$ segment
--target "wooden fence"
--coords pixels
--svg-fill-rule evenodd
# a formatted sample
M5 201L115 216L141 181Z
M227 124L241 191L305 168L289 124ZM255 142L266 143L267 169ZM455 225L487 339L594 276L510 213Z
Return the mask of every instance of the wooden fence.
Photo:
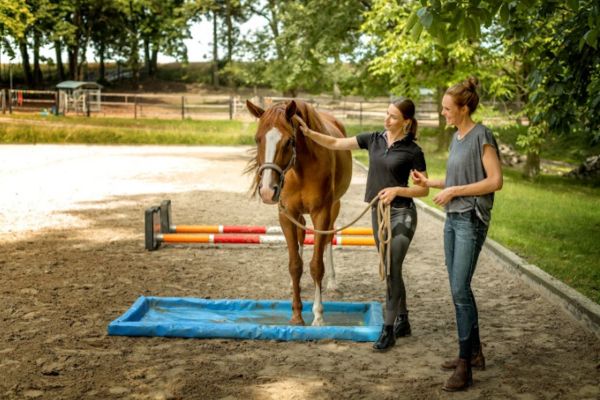
M265 96L243 97L239 95L162 94L112 93L108 92L100 94L100 106L98 111L91 113L95 117L120 117L140 119L149 118L159 119L204 120L253 120L244 102L248 99L264 108L281 101L291 100L293 98ZM342 121L358 124L381 124L386 114L390 99L386 98L371 99L367 100L354 97L333 98L329 95L301 98L319 110L329 112ZM3 89L0 94L3 113L53 113L61 109L56 107L56 103L59 99L55 91L14 90ZM422 126L437 126L438 120L437 104L430 100L423 100L416 104L418 111L416 117Z

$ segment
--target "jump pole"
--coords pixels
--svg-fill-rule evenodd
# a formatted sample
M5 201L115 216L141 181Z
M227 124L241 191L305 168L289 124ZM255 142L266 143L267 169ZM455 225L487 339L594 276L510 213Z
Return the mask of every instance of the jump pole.
M239 234L283 234L282 230L280 226L256 226L234 225L172 225L171 200L164 200L160 206L160 224L162 233L188 233ZM373 235L372 228L364 227L350 227L339 232L340 235ZM307 230L307 234L313 234L313 230Z
M156 240L160 243L189 243L212 244L286 244L285 237L281 235L237 234L209 234L187 233L157 233ZM373 246L375 243L373 237L349 236L338 235L333 237L332 241L332 245L339 246ZM314 235L306 236L303 245L314 245Z
M145 248L150 251L157 250L162 243L190 243L213 244L286 244L285 239L283 235L266 234L252 234L244 233L240 234L224 233L205 234L199 233L166 233L162 230L165 224L170 219L163 219L166 208L161 206L154 206L145 210ZM374 240L372 236L341 235L333 236L332 244L336 246L370 246L374 245ZM304 245L314 245L314 235L309 235L305 237Z
M172 225L170 233L187 234L195 233L202 234L259 234L270 235L277 234L281 235L283 232L280 226L247 226L225 225ZM372 235L372 228L356 227L351 227L340 231L340 235ZM314 234L313 230L307 230L306 234Z

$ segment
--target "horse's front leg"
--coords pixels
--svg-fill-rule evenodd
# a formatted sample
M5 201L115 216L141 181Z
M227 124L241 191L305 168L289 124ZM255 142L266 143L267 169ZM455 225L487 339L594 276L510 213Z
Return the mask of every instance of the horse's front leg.
M310 265L311 275L315 285L315 294L313 306L313 310L314 318L312 324L314 326L319 326L324 325L323 313L322 296L321 291L324 272L323 254L326 246L331 244L333 234L315 234L313 256ZM329 229L331 222L330 210L327 209L311 215L315 228L319 230L325 230Z
M282 214L279 215L280 224L287 243L289 262L289 272L291 277L293 297L292 298L292 317L289 323L296 325L304 325L304 321L302 317L302 305L300 293L300 282L303 270L302 260L299 252L298 237L295 225L286 217ZM296 218L299 216L295 214L291 214Z

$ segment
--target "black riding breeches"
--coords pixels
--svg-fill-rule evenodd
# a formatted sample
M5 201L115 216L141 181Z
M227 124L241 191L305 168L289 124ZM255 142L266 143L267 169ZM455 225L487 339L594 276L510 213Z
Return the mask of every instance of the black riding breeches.
M416 208L414 205L409 208L397 208L391 207L390 213L391 217L392 236L391 245L391 265L388 266L388 273L386 285L386 301L385 324L392 325L397 315L407 313L406 296L405 286L402 275L402 267L408 248L416 230L417 222L417 215ZM371 211L373 234L379 250L379 243L377 235L378 228L377 213L377 207L373 207Z

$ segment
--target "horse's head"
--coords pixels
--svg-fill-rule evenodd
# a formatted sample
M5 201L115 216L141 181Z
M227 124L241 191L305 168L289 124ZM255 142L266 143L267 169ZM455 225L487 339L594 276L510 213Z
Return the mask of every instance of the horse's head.
M257 175L254 190L258 191L263 202L267 204L274 204L278 202L285 182L285 175L289 169L293 167L296 160L296 131L297 123L292 120L298 109L294 100L288 103L278 103L265 110L249 101L246 102L247 108L259 121L255 139L257 146L257 151L255 163Z

